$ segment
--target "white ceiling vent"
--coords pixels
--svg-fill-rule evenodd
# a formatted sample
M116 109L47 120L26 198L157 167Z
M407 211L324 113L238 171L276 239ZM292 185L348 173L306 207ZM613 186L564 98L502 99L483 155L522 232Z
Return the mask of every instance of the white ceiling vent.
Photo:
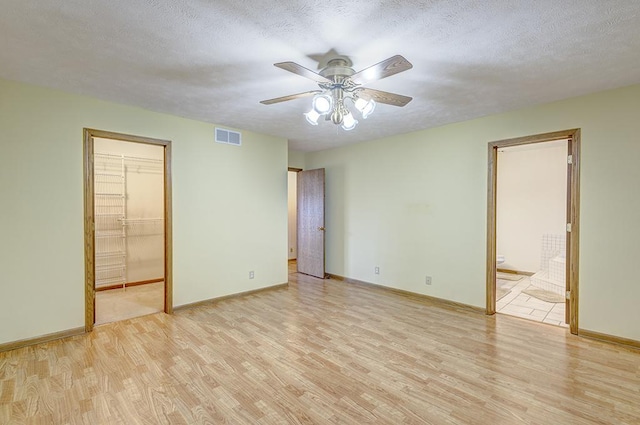
M215 128L215 141L219 143L223 143L237 146L241 146L241 133L234 131L221 128Z

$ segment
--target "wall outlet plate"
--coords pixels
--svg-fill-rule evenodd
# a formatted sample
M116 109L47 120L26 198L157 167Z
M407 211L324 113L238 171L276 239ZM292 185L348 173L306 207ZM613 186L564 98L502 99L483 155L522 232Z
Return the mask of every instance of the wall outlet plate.
M254 271L250 271L249 274L249 279L254 279L255 275Z
M431 285L432 284L432 280L431 276L426 276L425 284L427 285Z
M374 270L374 272L376 275L380 274L380 268L376 266Z

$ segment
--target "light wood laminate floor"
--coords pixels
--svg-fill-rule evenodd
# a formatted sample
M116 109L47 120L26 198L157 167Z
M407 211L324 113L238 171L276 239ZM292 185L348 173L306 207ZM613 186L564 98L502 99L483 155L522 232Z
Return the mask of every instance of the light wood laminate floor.
M640 424L640 352L570 335L566 329L506 316L488 317L478 312L364 286L291 274L289 288L267 291L177 312L172 316L160 313L100 326L89 334L0 354L0 424L366 424Z

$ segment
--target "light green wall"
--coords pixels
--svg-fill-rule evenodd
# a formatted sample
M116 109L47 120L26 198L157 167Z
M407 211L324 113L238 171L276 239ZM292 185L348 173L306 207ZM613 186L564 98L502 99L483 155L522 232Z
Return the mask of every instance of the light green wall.
M341 148L305 154L306 169L326 167L326 211L327 271L339 275L483 307L485 298L486 221L487 199L487 145L490 141L574 128L582 128L581 223L579 328L640 340L640 288L637 265L640 254L640 226L637 221L640 208L640 86L633 86L531 108ZM433 277L432 287L424 285L427 274ZM374 275L374 266L380 266L380 275Z
M83 127L172 140L174 269L174 306L287 282L287 140L243 131L241 148L213 142L213 125L0 79L0 343L33 337L84 326L83 153ZM248 280L249 270L255 270L255 279Z
M305 169L305 153L303 152L292 150L288 150L288 167L301 169Z
M327 168L327 270L332 273L484 307L486 223L487 145L489 141L578 127L582 129L580 328L640 340L640 287L635 266L640 255L640 225L636 224L640 201L637 189L640 182L640 85L414 133L316 153L287 153L286 140L243 131L242 148L213 143L213 125L0 79L0 343L83 326L84 304L82 129L88 127L173 141L174 303L178 305L286 282L287 246L286 167ZM433 286L424 285L425 275L433 276ZM257 272L255 280L247 280L249 269ZM373 273L374 266L380 266L380 276Z

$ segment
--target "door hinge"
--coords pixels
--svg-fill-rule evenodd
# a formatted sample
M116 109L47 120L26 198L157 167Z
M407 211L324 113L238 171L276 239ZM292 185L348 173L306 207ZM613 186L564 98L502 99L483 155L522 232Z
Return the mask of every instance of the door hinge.
M571 291L570 293L570 291L566 291L565 293L565 297L568 301L570 298Z
M571 227L572 229L571 223L567 223L566 226L566 230L567 232L571 232Z
M567 158L567 163L569 164L573 164L573 155L568 155Z

